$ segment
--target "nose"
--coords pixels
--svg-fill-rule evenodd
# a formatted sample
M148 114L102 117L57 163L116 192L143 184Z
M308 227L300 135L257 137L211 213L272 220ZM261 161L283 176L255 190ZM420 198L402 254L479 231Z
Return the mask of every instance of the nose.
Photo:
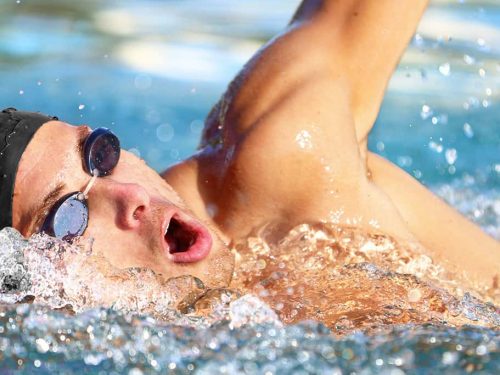
M150 209L150 197L148 193L141 185L133 183L122 183L109 180L103 184L103 189L96 189L95 194L103 193L106 194L108 199L112 202L116 209L116 225L123 230L139 228L144 221Z

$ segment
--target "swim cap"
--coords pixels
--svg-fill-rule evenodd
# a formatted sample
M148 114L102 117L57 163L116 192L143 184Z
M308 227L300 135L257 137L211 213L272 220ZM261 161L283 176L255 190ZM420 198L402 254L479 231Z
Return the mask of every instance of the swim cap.
M57 117L47 116L39 113L19 111L13 108L8 108L1 111L0 116L0 230L8 226L12 226L12 209L15 180L20 159L31 139L38 129L45 123L53 120L57 120Z

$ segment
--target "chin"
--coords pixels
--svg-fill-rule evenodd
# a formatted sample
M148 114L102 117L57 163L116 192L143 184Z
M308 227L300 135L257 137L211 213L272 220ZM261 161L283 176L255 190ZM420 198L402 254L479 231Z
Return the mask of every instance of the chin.
M221 247L214 252L213 256L208 259L209 263L202 277L199 277L208 288L221 288L228 287L232 280L235 262L234 256L230 250L225 245L221 245Z

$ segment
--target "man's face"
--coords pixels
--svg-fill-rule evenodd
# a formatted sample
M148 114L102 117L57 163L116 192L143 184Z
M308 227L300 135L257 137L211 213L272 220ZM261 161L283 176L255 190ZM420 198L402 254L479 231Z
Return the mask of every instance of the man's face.
M214 231L195 217L176 193L159 175L133 154L122 150L120 160L109 176L97 178L88 195L89 223L83 237L94 238L93 250L103 255L116 267L142 267L149 268L167 277L174 277L182 275L193 275L204 281L207 286L214 287L226 286L230 282L234 264L233 256ZM54 200L70 192L83 191L91 176L84 170L81 147L82 141L92 130L87 127L76 127L57 121L52 121L40 127L21 158L16 179L13 203L13 226L28 236L38 231L51 207L43 207L46 196L57 189Z

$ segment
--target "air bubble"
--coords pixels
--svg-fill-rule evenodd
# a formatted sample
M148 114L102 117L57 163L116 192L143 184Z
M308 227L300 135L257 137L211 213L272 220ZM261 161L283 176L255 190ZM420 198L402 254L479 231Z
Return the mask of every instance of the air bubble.
M452 148L445 150L445 157L448 164L452 165L456 162L457 158L457 150L453 148Z
M161 125L156 129L156 134L158 139L163 142L169 142L174 136L174 130L173 128L170 124L166 123Z
M472 127L469 123L464 123L463 128L464 134L465 134L467 138L471 138L475 135L474 134Z
M444 63L439 66L439 72L444 76L449 76L451 72L451 67L449 63Z
M84 104L80 104L78 107L79 110L83 110L85 107L85 105Z
M421 107L421 110L420 115L423 120L425 120L432 116L433 115L433 111L429 105L425 104Z
M434 141L430 141L428 145L430 149L438 153L441 153L443 151L443 147L442 144L440 144Z
M463 57L463 59L465 63L465 64L469 65L474 64L476 60L475 59L475 58L467 54L466 53Z

